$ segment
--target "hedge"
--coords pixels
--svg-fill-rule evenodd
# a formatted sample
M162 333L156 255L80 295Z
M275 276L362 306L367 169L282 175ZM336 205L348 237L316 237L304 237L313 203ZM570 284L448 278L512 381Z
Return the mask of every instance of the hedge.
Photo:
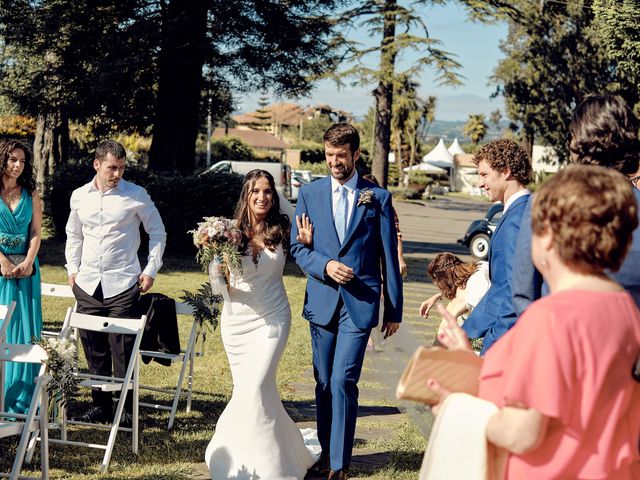
M135 167L127 167L124 178L146 189L160 212L167 234L167 251L182 253L195 252L191 236L186 232L195 228L196 224L205 216L232 216L242 185L242 176L234 174L214 173L187 176L177 173L171 176L159 175ZM89 164L61 166L49 180L45 200L47 212L51 219L57 236L64 237L66 224L70 210L69 201L73 190L90 181L95 176L95 171Z

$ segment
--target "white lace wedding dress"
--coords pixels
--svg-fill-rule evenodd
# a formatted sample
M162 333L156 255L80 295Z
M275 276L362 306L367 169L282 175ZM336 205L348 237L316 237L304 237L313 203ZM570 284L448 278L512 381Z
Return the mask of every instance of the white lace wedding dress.
M233 377L233 391L231 399L218 420L215 432L206 450L205 459L213 480L301 480L315 460L305 445L301 433L284 409L276 387L276 370L287 342L291 319L291 312L282 277L285 260L283 249L279 247L274 251L262 250L256 266L250 256L243 257L243 274L237 278L232 275L221 319L221 334Z

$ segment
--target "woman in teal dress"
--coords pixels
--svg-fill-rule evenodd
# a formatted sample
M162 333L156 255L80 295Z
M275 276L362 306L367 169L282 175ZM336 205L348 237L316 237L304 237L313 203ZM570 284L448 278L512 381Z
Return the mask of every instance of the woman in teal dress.
M0 258L0 304L7 305L15 301L16 307L8 325L6 343L31 344L34 338L40 339L42 323L40 273L36 257L41 243L42 203L36 190L30 151L23 143L15 140L0 141L1 178L0 187ZM17 413L26 413L34 388L34 379L38 372L39 364L18 364L6 363L5 368L5 410ZM26 254L26 258L16 266L4 254Z

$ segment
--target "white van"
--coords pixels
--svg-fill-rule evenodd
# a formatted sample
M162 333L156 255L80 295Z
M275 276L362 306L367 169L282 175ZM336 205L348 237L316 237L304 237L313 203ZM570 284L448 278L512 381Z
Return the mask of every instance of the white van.
M212 172L235 173L242 175L256 169L261 169L269 172L273 176L277 190L281 198L290 200L292 191L291 184L291 170L290 166L283 163L271 162L241 161L226 160L215 163L204 172Z

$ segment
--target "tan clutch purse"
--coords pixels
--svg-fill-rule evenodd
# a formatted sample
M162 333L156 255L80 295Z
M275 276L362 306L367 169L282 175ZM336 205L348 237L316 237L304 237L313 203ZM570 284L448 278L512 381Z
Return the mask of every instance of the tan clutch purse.
M403 373L396 390L396 397L399 399L415 401L431 405L437 404L440 397L427 386L427 381L430 377L435 380L446 389L455 392L467 393L473 395L477 395L479 386L479 376L483 360L475 354L467 351L452 351L436 347L428 348L420 346L414 353Z

